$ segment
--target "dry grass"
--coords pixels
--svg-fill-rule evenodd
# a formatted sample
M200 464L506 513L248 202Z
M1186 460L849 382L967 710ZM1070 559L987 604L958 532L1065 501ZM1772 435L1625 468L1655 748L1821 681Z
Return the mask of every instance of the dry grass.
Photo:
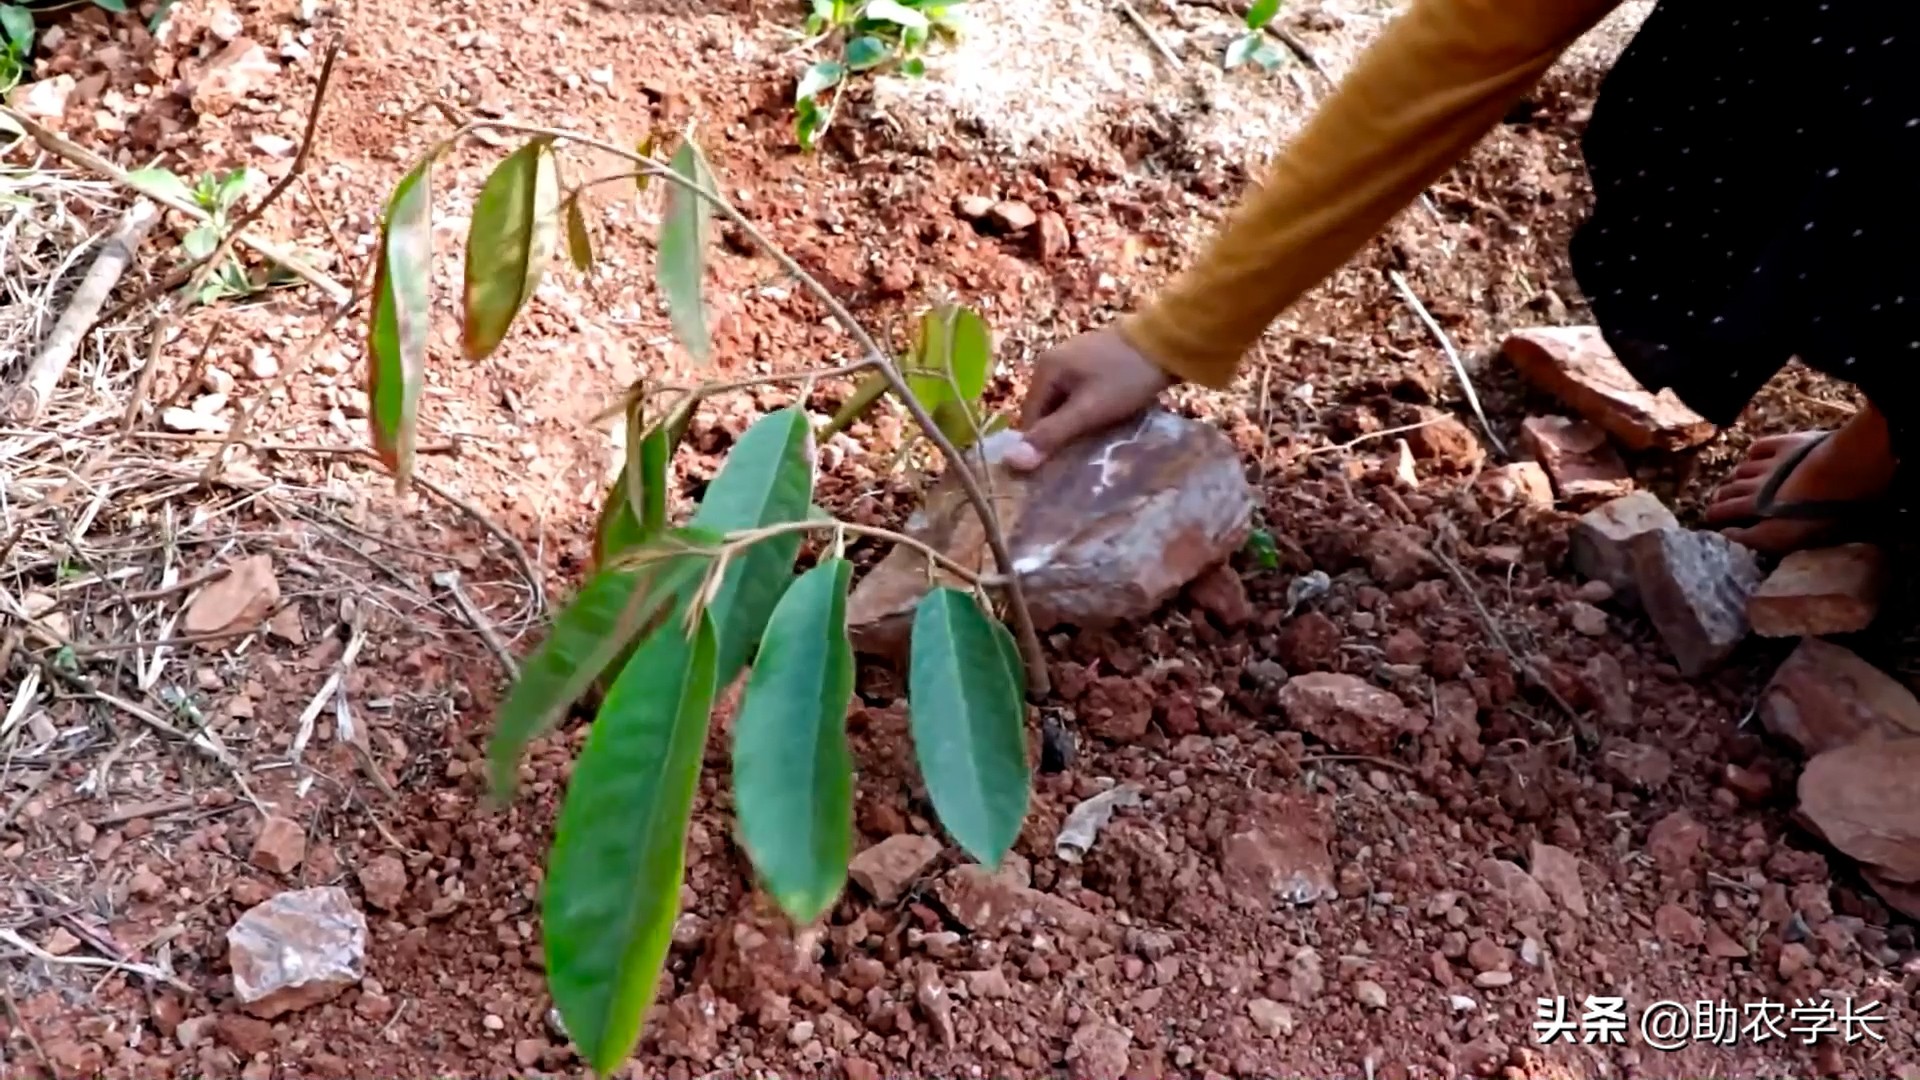
M106 302L108 319L88 332L42 413L30 421L0 418L0 837L0 898L0 990L24 998L56 983L79 992L120 971L160 984L175 981L164 941L132 945L102 932L127 902L128 882L100 877L109 861L90 849L94 837L135 818L202 819L319 790L345 801L391 798L406 761L384 771L373 729L437 705L404 695L369 701L350 677L364 644L467 627L480 639L515 639L540 622L546 601L533 564L519 544L450 492L425 484L432 496L503 541L514 569L501 580L459 580L484 564L420 548L395 527L365 480L333 465L371 458L363 446L292 445L151 430L154 416L202 391L203 363L222 313L168 297L139 302L179 257L157 231ZM0 178L0 400L7 401L101 245L126 213L132 194L16 153ZM268 560L273 584L256 595L266 612L223 634L188 633L186 613L248 557ZM234 703L291 654L313 662L319 683L296 713L256 717ZM71 956L52 956L35 944L59 929L81 943ZM151 357L158 375L149 394L137 385ZM364 778L341 775L341 760L357 762ZM467 592L497 601L489 612Z

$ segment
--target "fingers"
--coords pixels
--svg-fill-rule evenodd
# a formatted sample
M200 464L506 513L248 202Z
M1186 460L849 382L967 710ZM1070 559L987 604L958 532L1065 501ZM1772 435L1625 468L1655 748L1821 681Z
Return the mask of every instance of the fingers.
M1032 427L1063 404L1069 396L1067 384L1069 380L1056 364L1048 363L1045 358L1037 368L1023 405L1019 425L1023 429Z

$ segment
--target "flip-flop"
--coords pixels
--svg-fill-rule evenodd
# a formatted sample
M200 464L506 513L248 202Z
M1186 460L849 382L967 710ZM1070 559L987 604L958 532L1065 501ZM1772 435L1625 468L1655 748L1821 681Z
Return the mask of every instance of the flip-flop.
M1771 520L1830 521L1840 525L1884 508L1885 500L1878 498L1850 499L1814 499L1777 502L1776 497L1780 488L1813 451L1833 434L1825 430L1787 454L1773 469L1755 497L1755 511L1744 518L1719 524L1718 529L1751 527Z

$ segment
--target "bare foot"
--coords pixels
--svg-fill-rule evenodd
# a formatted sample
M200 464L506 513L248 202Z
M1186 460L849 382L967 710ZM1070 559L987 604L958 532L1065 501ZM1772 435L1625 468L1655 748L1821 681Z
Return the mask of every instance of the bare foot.
M1884 417L1869 405L1813 448L1778 486L1773 502L1780 506L1800 502L1870 500L1886 493L1893 480L1895 465ZM1805 432L1764 438L1753 444L1746 458L1714 494L1705 514L1709 524L1728 524L1752 519L1758 513L1758 496L1771 477L1810 442L1823 439L1820 432ZM1814 545L1833 531L1840 521L1781 518L1724 528L1729 539L1768 555L1780 555Z

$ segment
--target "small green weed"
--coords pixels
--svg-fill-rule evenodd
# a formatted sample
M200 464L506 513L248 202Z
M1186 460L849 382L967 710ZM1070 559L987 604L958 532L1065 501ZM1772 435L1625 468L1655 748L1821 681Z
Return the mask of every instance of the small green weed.
M803 74L795 93L796 137L802 148L810 151L832 121L841 89L850 75L888 69L916 78L925 74L923 51L935 39L949 40L958 34L965 4L962 0L811 0L811 12L805 24L805 48L827 47L832 57L816 62Z
M1223 67L1229 71L1251 62L1270 72L1284 61L1286 54L1267 39L1264 30L1277 15L1282 5L1282 0L1255 0L1243 18L1248 31L1233 40L1226 49Z

